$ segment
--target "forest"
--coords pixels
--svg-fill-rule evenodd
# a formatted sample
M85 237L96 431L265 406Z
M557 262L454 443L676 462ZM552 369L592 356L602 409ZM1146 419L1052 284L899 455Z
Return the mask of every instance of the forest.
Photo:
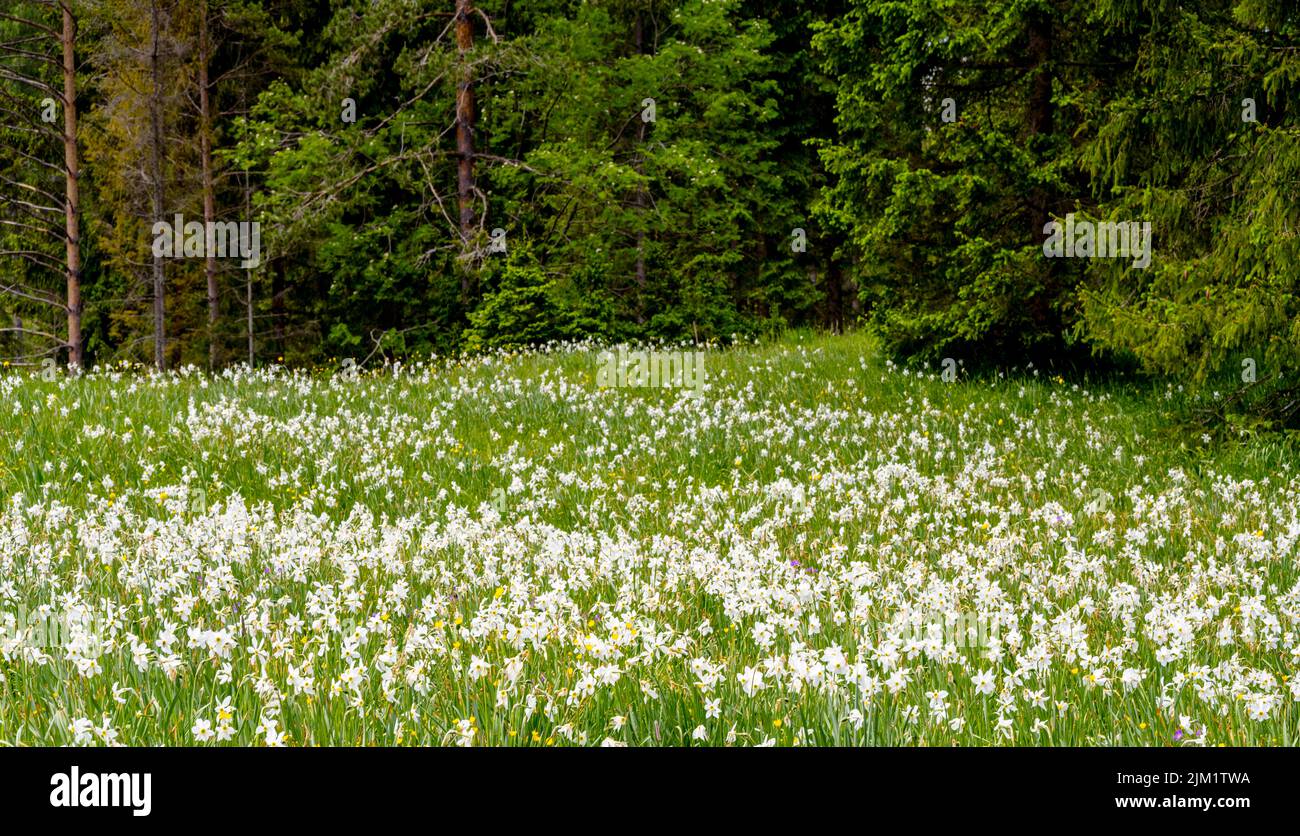
M113 748L99 774L157 774L160 809L260 815L251 795L294 818L348 804L373 822L410 796L496 811L501 787L458 764L311 764L208 758L206 747L495 747L923 747L935 757L969 747L1032 747L1032 760L929 761L901 770L896 750L852 775L874 809L982 811L992 796L1095 813L1194 787L1114 786L1112 776L1255 775L1220 807L1292 793L1286 763L1243 767L1239 750L1300 744L1300 3L1280 0L0 0L0 785L47 808L70 746ZM620 773L621 806L664 795L660 767L643 782ZM542 800L590 802L581 771L553 769L565 787ZM1217 758L1150 760L1149 751L1225 747ZM494 798L473 806L446 776L466 775ZM50 748L51 769L4 758L24 747ZM1044 755L1043 747L1099 747L1108 759ZM709 788L716 774L672 773L672 788ZM408 794L390 783L395 772L420 781Z
M776 335L790 328L869 329L892 358L931 364L954 358L964 369L1047 366L1067 374L1133 373L1234 392L1229 401L1267 423L1294 424L1300 411L1295 365L1300 348L1300 8L1286 0L807 0L3 0L0 36L0 353L11 366L141 363L166 368L277 364L324 367L572 341L718 343ZM1095 249L1091 234L1064 241L1068 229L1146 230L1144 257Z

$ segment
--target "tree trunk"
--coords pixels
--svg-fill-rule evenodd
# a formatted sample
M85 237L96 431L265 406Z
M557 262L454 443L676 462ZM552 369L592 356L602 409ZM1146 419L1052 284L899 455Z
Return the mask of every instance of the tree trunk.
M270 270L272 281L272 331L278 355L282 357L286 349L286 327L287 313L285 303L285 297L288 291L286 278L287 267L284 261L278 259L273 262Z
M249 367L253 368L255 364L254 317L253 274L251 270L247 272L246 295L247 358Z
M208 33L208 1L203 0L200 16L199 51L199 90L203 204L205 229L211 229L215 219L215 191L212 158L211 116L209 82L210 47ZM221 363L217 334L219 310L216 255L208 247L205 251L205 272L207 289L209 367L215 370Z
M153 86L150 104L151 128L151 166L153 215L157 221L163 220L164 206L164 192L162 168L162 147L163 139L162 116L162 87L160 61L160 12L157 0L151 0L151 41L150 66ZM161 371L166 367L165 353L164 290L164 264L162 256L153 255L153 309L154 331L154 359L156 368Z
M83 304L81 296L81 261L79 227L79 174L77 94L75 52L76 23L68 0L61 0L62 20L62 65L64 88L64 130L65 176L66 286L68 361L70 367L79 368L84 364L84 350L81 327Z
M636 315L639 325L645 322L644 308L647 282L647 272L645 256L645 242L644 217L648 202L648 196L644 187L639 183L632 200L637 212L635 282L637 290ZM643 150L647 128L647 123L642 113L638 118L637 148L634 159L634 170L640 175L644 175L644 163ZM634 43L637 55L645 54L643 22L641 12L637 9L634 20Z
M1028 126L1031 152L1042 154L1045 149L1033 139L1051 134L1054 127L1054 112L1052 100L1053 78L1051 64L1053 41L1052 21L1045 15L1039 14L1031 16L1028 26L1028 54L1033 68L1028 105ZM1033 295L1027 302L1030 315L1041 330L1057 330L1058 324L1048 301L1057 296L1057 264L1050 260L1044 266L1044 292ZM1049 222L1053 201L1048 189L1036 185L1027 196L1031 239L1040 244L1047 237L1043 227Z
M474 201L474 153L475 105L473 83L473 68L468 56L473 47L473 31L470 16L472 9L471 0L456 0L456 14L455 27L460 69L456 110L456 128L458 161L458 187L459 229L463 250L467 251L475 233ZM470 290L470 269L468 263L462 268L461 283L462 297L468 301Z
M251 370L255 365L254 302L254 270L247 270L246 301L247 349L248 365ZM251 218L251 189L249 175L247 170L244 174L244 186L245 216Z
M832 259L828 264L826 273L828 300L828 322L831 332L838 334L843 332L844 322L844 293L842 268L838 261Z
M1031 137L1052 134L1054 127L1054 111L1052 99L1053 77L1051 65L1054 33L1051 19L1044 16L1033 16L1028 25L1028 51L1033 71L1028 108L1029 130ZM1042 241L1043 227L1050 218L1051 201L1046 189L1036 187L1030 197L1034 240Z

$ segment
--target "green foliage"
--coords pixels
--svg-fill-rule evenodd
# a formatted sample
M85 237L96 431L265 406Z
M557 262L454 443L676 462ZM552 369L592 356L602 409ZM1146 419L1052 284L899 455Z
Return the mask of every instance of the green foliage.
M202 215L197 33L207 8L216 217L263 224L263 266L250 273L219 264L214 340L222 364L245 358L312 364L347 353L413 356L568 339L723 341L813 324L839 329L865 321L894 357L962 357L973 364L1132 367L1198 386L1225 387L1246 357L1285 394L1300 357L1300 52L1300 11L1288 0L1103 1L974 0L483 0L469 15L470 49L459 50L453 4L399 0L161 0L160 104L150 99L148 9L118 0L80 2L84 329L93 360L149 357L151 326L149 159L141 137L158 107L167 147L162 163L167 214ZM23 130L35 102L14 75L53 78L39 57L9 50L0 82L9 121L0 125L0 250L34 255L0 257L0 316L38 332L59 332L61 233L30 226L29 198L58 194L58 133ZM1046 225L1066 218L1152 224L1152 264L1138 269L1129 259L1045 257ZM205 362L209 333L203 261L166 263L169 362ZM473 92L469 191L462 202L457 102L462 88ZM0 330L6 357L42 351L38 338ZM508 257L489 249L496 229L508 231ZM15 3L19 15L46 15L41 4ZM5 21L0 36L17 38L23 26Z
M322 32L322 59L294 80L272 83L232 132L236 142L222 153L230 166L263 173L254 202L277 256L287 260L288 286L315 283L326 291L306 301L327 333L341 320L351 332L419 327L423 338L407 344L415 351L528 343L560 337L723 338L780 322L808 321L815 316L812 276L781 243L801 223L814 181L805 149L769 135L769 127L798 112L798 100L782 101L783 74L773 63L771 29L738 0L569 3L481 4L495 39L477 27L472 55L463 60L442 35L446 17L398 13L405 5L391 0L356 8L341 4ZM477 101L474 220L481 231L462 241L458 227L454 135L456 88L468 61ZM493 228L510 229L511 255L503 269L486 249ZM356 102L356 124L340 122L342 100ZM786 181L784 171L797 166L801 181ZM388 75L362 71L373 66L392 66Z
M586 336L608 335L612 317L610 300L587 294L582 287L567 283L545 269L537 260L530 246L523 244L511 249L502 267L489 269L488 290L478 308L469 314L470 324L465 334L465 347L473 351L491 348L538 346L553 341L570 340ZM599 290L592 288L592 294L599 294Z
M836 179L816 207L824 222L846 235L869 316L892 353L930 358L967 354L988 361L1060 351L1069 317L1066 270L1041 258L1042 223L1069 205L1072 115L1037 87L1045 77L1051 91L1096 82L1086 71L1064 69L1064 60L1095 51L1098 42L1074 4L1038 2L974 4L937 0L913 3L860 0L839 20L820 26L814 43L837 82L837 139L821 146L822 158ZM1035 38L1047 40L1047 48L1035 48Z
M820 151L835 180L816 205L824 222L845 232L869 317L892 354L930 359L964 354L983 362L1018 361L1040 354L1056 357L1087 347L1101 364L1134 357L1142 369L1204 384L1248 355L1260 364L1260 376L1294 368L1300 358L1298 229L1300 220L1300 127L1295 106L1300 57L1291 47L1300 31L1300 11L1290 2L1216 0L1174 4L1100 3L1095 8L1052 0L974 4L941 0L908 3L857 0L843 18L820 25L814 44L837 84L837 137ZM1082 220L1151 222L1154 244L1150 268L1135 269L1128 259L1047 259L1042 250L1044 224L1072 213ZM1245 120L1249 98L1258 121Z
M1081 294L1083 318L1079 329L1101 350L1131 350L1149 370L1206 382L1247 355L1258 363L1260 380L1294 368L1300 357L1300 240L1300 112L1295 103L1300 92L1300 55L1284 46L1300 36L1300 13L1293 4L1278 2L1207 2L1159 13L1128 14L1129 10L1106 5L1101 20L1118 28L1121 18L1139 38L1134 69L1109 101L1093 102L1089 119L1097 134L1081 158L1101 200L1115 211L1152 219L1160 253L1149 272L1094 268ZM1252 99L1257 121L1245 121L1246 99Z

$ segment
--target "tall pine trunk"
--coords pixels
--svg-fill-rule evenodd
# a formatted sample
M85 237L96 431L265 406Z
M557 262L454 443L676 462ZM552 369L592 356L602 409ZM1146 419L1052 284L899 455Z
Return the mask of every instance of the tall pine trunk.
M75 51L76 23L68 0L61 0L62 28L61 32L64 114L65 195L67 343L69 352L68 361L71 367L80 368L84 362L84 350L81 327L83 304L81 296L81 263L79 217L80 193L79 189L78 118L76 102L77 93Z
M1051 64L1054 33L1051 19L1044 14L1035 14L1029 20L1027 31L1028 52L1032 68L1027 115L1030 138L1044 137L1043 142L1050 142L1046 137L1054 131L1055 116L1052 99L1053 73ZM1048 300L1057 297L1059 290L1056 263L1048 261L1044 280L1046 293L1035 295L1028 307L1041 330L1055 330L1060 326ZM1034 242L1041 242L1045 238L1044 228L1050 219L1052 198L1046 186L1034 186L1028 197L1031 231ZM1031 147L1035 152L1042 153L1044 149Z
M209 8L207 0L203 0L200 12L199 52L199 91L203 205L205 229L212 229L215 221L215 191L212 158L212 125L209 83L210 50L208 20ZM217 368L221 361L217 335L219 312L216 257L211 247L205 249L205 272L207 289L209 365L211 369Z
M249 369L255 367L255 338L254 325L255 321L254 302L254 272L251 268L246 273L246 299L247 357ZM243 187L245 212L245 217L251 217L251 183L249 173L245 170Z
M638 214L636 240L635 282L637 289L636 314L638 323L643 325L645 320L644 309L647 281L647 271L645 255L645 244L644 215L648 205L648 196L643 185L638 184L633 199ZM647 129L647 122L643 114L638 117L637 148L635 156L634 169L640 175L644 175L644 145ZM634 39L636 52L639 56L645 54L643 20L641 12L636 10L634 22Z
M1033 67L1028 106L1028 127L1031 137L1044 136L1052 133L1054 129L1054 109L1052 100L1053 76L1051 64L1054 37L1052 21L1043 15L1031 18L1028 27L1028 50L1030 62ZM1032 190L1030 199L1034 239L1041 240L1044 226L1049 219L1050 207L1050 197L1045 188L1037 187Z
M459 230L464 251L468 251L469 243L475 237L474 188L474 153L475 104L473 82L473 68L469 58L473 45L473 31L470 17L472 10L471 0L456 0L455 30L460 68L456 108L456 130L458 159L458 190ZM461 291L463 299L468 301L470 290L470 264L462 264Z
M162 151L163 136L162 117L162 85L160 61L160 12L157 0L151 0L151 40L150 67L153 86L150 103L151 131L151 184L153 213L156 221L163 220L165 194L163 180ZM164 271L164 261L161 255L155 254L153 258L153 297L154 361L157 369L165 370Z

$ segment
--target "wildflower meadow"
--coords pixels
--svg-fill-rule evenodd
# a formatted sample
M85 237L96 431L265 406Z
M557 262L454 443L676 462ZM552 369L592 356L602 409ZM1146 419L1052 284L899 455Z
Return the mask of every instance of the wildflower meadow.
M1294 558L1300 534L1300 474L1285 436L1171 430L1194 397L1171 384L1081 384L1026 366L976 376L888 362L870 336L794 333L776 341L612 351L587 342L361 367L147 371L118 364L75 375L6 370L0 377L0 735L3 745L98 746L817 746L821 745L1262 746L1296 743L1300 601Z

